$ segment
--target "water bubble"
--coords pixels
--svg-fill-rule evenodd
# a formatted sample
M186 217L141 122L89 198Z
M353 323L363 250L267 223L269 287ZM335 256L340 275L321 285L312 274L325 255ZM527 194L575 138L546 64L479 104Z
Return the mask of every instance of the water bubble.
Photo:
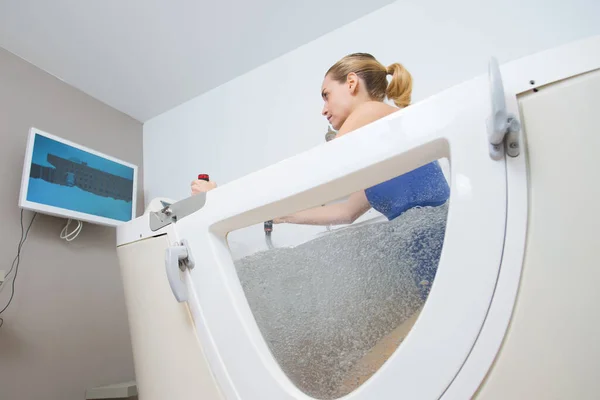
M421 307L436 270L443 242L447 212L447 205L435 208L427 207L409 210L394 221L349 227L292 248L279 248L254 254L236 261L236 269L257 323L272 353L282 369L295 384L307 394L318 399L333 399L349 393L376 371L374 364L362 365L364 356L385 337L416 313ZM378 366L386 360L384 356L375 358Z

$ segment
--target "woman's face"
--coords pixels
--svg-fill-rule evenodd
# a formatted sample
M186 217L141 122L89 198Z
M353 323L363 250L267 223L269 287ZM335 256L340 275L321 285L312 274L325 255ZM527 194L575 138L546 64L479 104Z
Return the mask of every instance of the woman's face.
M351 112L353 103L352 92L352 88L349 82L340 83L332 79L327 75L323 81L321 94L324 101L324 106L322 110L322 115L326 117L328 121L335 130L339 130Z

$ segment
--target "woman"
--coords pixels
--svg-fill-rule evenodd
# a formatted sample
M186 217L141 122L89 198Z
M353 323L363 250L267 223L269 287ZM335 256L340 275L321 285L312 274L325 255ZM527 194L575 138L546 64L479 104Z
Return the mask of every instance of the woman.
M336 138L349 133L409 105L411 100L412 78L410 74L401 64L395 63L386 68L369 53L356 53L345 56L327 71L322 86L321 95L325 104L322 113L337 132ZM411 208L418 206L438 206L444 204L449 196L449 187L437 162L433 162L415 170L375 186L350 195L347 201L318 207L275 219L273 223L285 223L319 225L351 224L372 207L392 220ZM206 192L216 187L215 182L195 181L192 184L192 193ZM394 101L397 108L384 103L386 97ZM392 75L388 85L387 75Z

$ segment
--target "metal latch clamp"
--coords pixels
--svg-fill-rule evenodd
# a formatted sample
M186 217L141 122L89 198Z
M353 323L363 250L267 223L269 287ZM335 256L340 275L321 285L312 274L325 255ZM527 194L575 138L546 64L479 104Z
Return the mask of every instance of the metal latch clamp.
M193 269L195 265L194 257L193 259L187 240L183 239L180 243L177 243L173 246L167 248L165 252L165 264L167 276L171 289L178 302L184 302L188 300L188 293L184 283L181 279L180 273L188 269Z
M491 158L495 160L501 159L503 155L503 143L506 147L506 153L512 157L517 157L520 153L519 135L520 127L520 123L514 114L507 112L503 84L498 62L496 58L492 58L489 63L489 69L488 74L490 89L492 114L487 122L487 130L490 147L489 148Z
M176 223L180 219L193 213L204 207L206 203L206 193L199 193L197 194L175 203L166 205L161 211L151 212L149 216L149 224L152 231L158 230L172 223Z

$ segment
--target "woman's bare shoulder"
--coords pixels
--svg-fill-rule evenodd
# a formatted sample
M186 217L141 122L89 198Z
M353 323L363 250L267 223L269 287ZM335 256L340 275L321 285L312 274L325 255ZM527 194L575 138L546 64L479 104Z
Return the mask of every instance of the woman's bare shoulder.
M381 118L399 110L399 108L390 105L383 102L377 101L369 101L363 103L355 109L353 113L372 115L377 118Z
M340 130L341 133L346 133L360 128L379 119L391 114L399 110L398 108L391 106L382 102L374 101L370 101L362 104L353 111L342 126Z

